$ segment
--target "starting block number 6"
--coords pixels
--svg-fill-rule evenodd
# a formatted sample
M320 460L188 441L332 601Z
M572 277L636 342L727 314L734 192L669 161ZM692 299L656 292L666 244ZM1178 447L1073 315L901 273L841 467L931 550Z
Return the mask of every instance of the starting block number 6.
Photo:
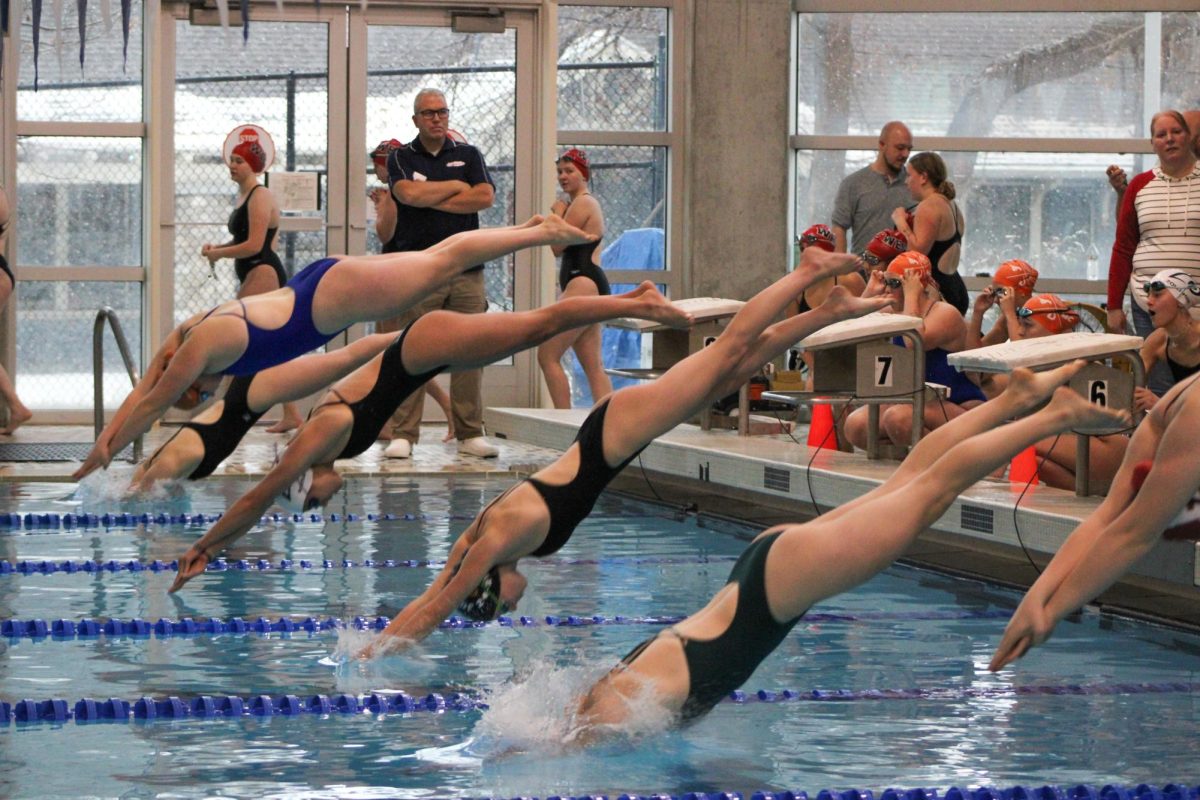
M876 387L889 388L893 386L894 382L893 378L894 372L892 368L893 366L894 357L890 355L878 355L875 357L874 372L874 384Z
M1103 408L1107 408L1109 394L1108 381L1103 379L1092 379L1087 382L1087 398L1089 402Z

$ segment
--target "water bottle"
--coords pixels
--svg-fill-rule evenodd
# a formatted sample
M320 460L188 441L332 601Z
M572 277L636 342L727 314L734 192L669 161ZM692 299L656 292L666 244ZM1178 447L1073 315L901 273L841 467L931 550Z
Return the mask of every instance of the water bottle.
M1092 281L1100 280L1100 255L1097 247L1093 243L1088 246L1086 257L1087 262L1086 271L1086 276L1087 280Z

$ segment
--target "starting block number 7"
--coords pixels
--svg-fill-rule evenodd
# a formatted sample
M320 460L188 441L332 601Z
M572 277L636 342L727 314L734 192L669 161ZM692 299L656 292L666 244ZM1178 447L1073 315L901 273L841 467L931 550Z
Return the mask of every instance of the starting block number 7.
M877 355L875 358L874 371L874 386L887 388L893 386L893 365L894 357L890 355Z
M1089 402L1100 407L1104 408L1108 407L1108 399L1109 393L1107 380L1099 379L1092 379L1087 382L1087 393L1086 397Z

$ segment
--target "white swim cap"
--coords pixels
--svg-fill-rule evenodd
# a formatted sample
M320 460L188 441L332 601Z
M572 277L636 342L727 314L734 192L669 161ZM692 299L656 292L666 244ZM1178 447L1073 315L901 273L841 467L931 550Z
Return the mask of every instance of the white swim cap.
M305 509L305 502L313 481L313 470L309 468L286 488L276 499L277 504L290 513L302 513Z
M1168 291L1177 301L1182 308L1187 309L1200 304L1200 287L1189 273L1176 269L1164 269L1155 274L1144 286L1147 293L1151 291Z

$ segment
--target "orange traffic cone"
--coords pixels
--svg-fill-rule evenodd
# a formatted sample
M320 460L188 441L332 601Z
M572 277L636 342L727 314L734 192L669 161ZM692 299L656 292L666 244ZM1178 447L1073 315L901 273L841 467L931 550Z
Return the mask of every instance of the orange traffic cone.
M1037 464L1038 460L1035 446L1030 446L1013 457L1010 464L1009 475L1009 482L1023 484L1039 484Z
M837 439L832 408L828 403L813 403L812 408L812 418L808 434L807 443L808 447L823 448L837 450Z

